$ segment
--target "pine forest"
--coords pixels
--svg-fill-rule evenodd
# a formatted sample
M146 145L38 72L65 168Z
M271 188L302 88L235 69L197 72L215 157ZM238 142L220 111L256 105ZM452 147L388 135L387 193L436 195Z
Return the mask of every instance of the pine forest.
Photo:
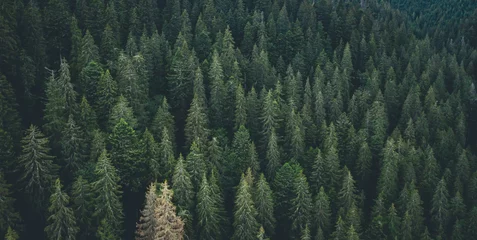
M477 16L477 2L473 0L44 0L0 0L0 239L11 240L374 240L477 240Z

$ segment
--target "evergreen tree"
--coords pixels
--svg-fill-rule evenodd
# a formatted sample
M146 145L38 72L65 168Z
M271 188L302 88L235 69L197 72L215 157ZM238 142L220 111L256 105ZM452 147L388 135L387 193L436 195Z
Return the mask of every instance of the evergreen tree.
M208 121L207 116L205 112L204 106L201 105L199 101L198 95L195 95L192 101L188 114L186 121L185 130L186 142L186 146L190 146L197 138L199 142L196 144L202 143L206 143L208 136L209 131L208 128Z
M112 78L108 69L101 76L99 80L97 88L96 97L97 101L95 107L98 113L100 113L98 117L101 123L105 126L105 122L109 117L116 102L117 92L117 83Z
M357 196L356 191L355 182L349 170L345 167L344 173L345 172L341 189L338 194L338 198L340 201L340 206L343 207L346 212L347 212L354 206L356 206Z
M259 226L256 217L257 214L252 198L251 188L245 178L243 174L242 175L241 180L237 190L235 201L234 214L234 231L232 239L237 240L252 240L257 239L255 235Z
M156 191L156 185L153 183L151 183L146 191L146 195L144 207L141 211L141 215L139 221L136 225L136 239L144 240L148 240L155 239L155 233L156 235L155 229L157 225L157 219L155 219L155 211L157 198Z
M2 214L0 217L0 233L1 235L11 229L10 227L16 227L20 222L20 216L13 207L15 200L11 195L10 189L10 185L5 181L4 176L2 172L0 172L0 194L2 197L2 203L0 206L0 211Z
M212 195L215 194L208 182L204 173L202 180L197 196L197 205L198 223L200 231L199 235L201 239L221 239L222 229L220 223L222 220L219 212L220 210L219 202L216 201L216 197Z
M192 183L195 189L199 189L200 183L203 175L205 174L206 170L206 166L203 152L199 145L200 143L196 141L194 141L191 146L189 154L187 156L186 160L186 164L187 170L190 174Z
M11 228L12 227L8 227L5 237L5 240L18 240L19 238L19 237L16 231Z
M176 208L172 202L173 195L173 191L168 188L167 180L161 184L161 195L157 198L154 212L154 216L156 221L155 230L155 235L154 239L173 239L182 240L184 232L184 223L180 217L176 215Z
M175 167L174 172L172 178L172 189L174 192L174 196L173 200L176 206L178 207L179 211L188 210L192 209L194 201L194 190L190 176L189 172L188 172L183 159L182 155L180 155Z
M448 198L449 198L445 180L441 179L436 187L436 189L432 201L432 207L431 211L433 220L435 224L435 229L440 233L446 229L448 218L448 214L449 205Z
M54 186L54 190L50 197L50 206L48 209L49 214L48 221L49 225L45 227L45 231L50 239L63 239L72 240L76 239L76 235L79 229L76 225L76 221L73 210L68 206L69 202L69 197L66 193L62 192L62 186L59 179L57 179Z
M292 230L296 231L299 233L305 228L310 220L311 214L312 204L312 200L307 181L305 175L301 171L297 177L296 177L294 185L295 193L295 197L292 201L292 207L290 211L292 214L291 218L293 219L292 224Z
M263 174L261 174L254 188L253 195L254 203L256 207L257 213L257 220L269 235L274 235L275 219L274 214L274 206L273 193L270 187Z
M173 146L175 146L175 133L174 116L170 112L170 107L168 103L167 98L163 97L162 104L158 107L154 117L152 121L150 129L153 134L155 139L159 142L161 142L162 137L164 133L164 128L168 129L167 130L167 135Z
M72 189L71 198L72 208L78 224L79 230L80 239L83 239L89 237L91 228L91 217L93 212L92 203L92 195L91 184L85 179L81 175L73 182Z
M70 115L67 123L63 132L61 142L60 144L62 148L63 161L65 162L65 168L72 172L76 171L78 169L83 165L86 158L86 143L80 128L76 124L74 120L72 115Z
M269 176L269 178L273 178L275 175L281 164L280 149L278 145L278 138L276 134L274 129L272 129L270 136L268 140L266 156L267 163L266 170L267 176Z
M144 176L146 168L144 160L139 153L139 143L135 132L123 118L121 118L114 128L112 133L109 138L109 142L111 146L111 161L117 170L121 177L121 184L130 189L138 189Z
M53 162L54 157L49 155L50 150L48 146L49 142L35 125L30 125L29 129L27 129L24 137L21 142L22 144L22 152L18 160L18 169L21 173L20 182L22 185L25 192L34 203L41 207L46 196L49 192L56 175L57 166Z
M239 129L240 126L243 125L245 126L247 122L247 109L246 100L244 92L244 90L241 84L238 84L235 95L235 121L234 128L235 130Z
M94 203L96 207L93 215L99 222L104 221L101 225L105 231L113 236L111 237L117 238L122 231L122 224L123 218L121 198L122 191L121 190L121 186L119 185L120 179L115 168L111 163L106 150L103 150L96 164L95 171L96 181L92 183L92 190L94 198Z
M224 126L224 121L225 113L223 112L225 100L225 95L224 77L222 68L218 53L217 51L214 51L210 67L209 73L208 73L210 81L210 113L212 126L219 128Z

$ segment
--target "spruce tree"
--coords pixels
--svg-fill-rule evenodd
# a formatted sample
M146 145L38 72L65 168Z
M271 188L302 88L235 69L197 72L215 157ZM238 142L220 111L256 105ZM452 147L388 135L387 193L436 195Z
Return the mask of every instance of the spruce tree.
M187 170L190 174L192 183L195 189L199 188L202 177L206 171L206 166L203 152L199 145L199 142L195 141L191 145L189 154L187 156L186 160L186 164Z
M432 219L435 225L435 230L441 234L446 229L449 213L448 214L449 207L449 203L448 199L449 197L447 189L445 180L441 179L437 185L435 192L432 199L432 207L431 211L432 215Z
M148 188L146 192L144 208L140 211L141 215L139 221L136 225L136 239L141 240L151 240L155 239L155 229L157 225L157 221L155 218L155 211L157 198L156 191L156 187L155 183L151 183Z
M24 137L21 142L22 144L22 152L18 160L18 171L22 172L19 180L24 190L28 195L30 199L36 203L40 207L41 207L46 196L49 192L55 178L58 167L53 162L54 157L49 155L50 150L48 146L49 142L35 125L30 125L29 129L27 129Z
M0 234L2 235L7 232L7 228L11 231L10 227L16 227L20 222L20 215L16 211L14 207L15 199L11 196L10 187L12 186L5 181L4 176L2 172L0 172L0 194L2 197L2 203L0 206L0 211L2 214L0 217Z
M96 207L93 215L99 222L104 221L102 225L107 226L110 234L116 238L121 235L122 229L123 214L122 209L121 196L122 192L119 184L120 180L116 169L111 163L106 150L103 150L96 164L95 171L96 181L92 183L92 190L94 198L94 203Z
M61 239L72 240L76 239L76 235L79 229L76 225L76 221L73 210L68 206L69 202L69 197L66 193L62 191L62 186L59 179L56 179L54 186L54 190L50 197L50 206L48 209L49 214L48 221L48 226L46 226L45 231L50 239Z
M241 180L237 190L235 201L234 212L234 231L232 239L237 240L252 240L256 239L256 232L258 232L259 225L256 219L257 214L252 198L251 188L248 183L244 175L242 174Z
M143 179L146 168L146 165L143 158L142 159L139 153L139 143L135 132L129 124L122 118L121 118L114 128L112 133L109 138L109 142L111 146L111 161L121 177L121 184L126 187L133 190L138 189Z
M185 164L183 157L180 155L177 161L172 178L172 190L174 191L174 195L173 200L179 211L189 211L193 208L194 198L195 194L190 175Z
M199 239L220 239L222 232L221 221L222 221L221 217L219 213L220 209L219 202L216 201L214 194L218 194L212 191L211 187L208 182L204 173L202 180L199 190L197 194L197 214L199 229Z
M173 195L173 191L168 188L167 180L161 184L161 195L157 198L154 213L154 217L156 221L155 232L156 233L154 239L173 239L182 240L184 237L184 222L180 217L176 215L176 208L172 202Z
M109 71L110 70L106 70L101 76L98 83L96 95L97 102L96 103L95 108L99 114L98 117L103 127L105 126L106 121L109 117L112 110L116 102L116 98L118 93L117 84L115 80L113 80Z
M72 115L70 115L68 120L62 133L61 144L63 160L65 164L65 168L72 173L79 169L83 165L86 158L86 141L80 128L74 120Z
M305 175L301 171L295 179L294 187L295 195L296 196L292 201L292 208L289 210L292 214L291 219L292 217L292 231L295 231L298 235L305 228L310 220L312 207L312 200L311 195L309 191L308 183Z
M71 198L72 208L78 224L79 230L80 239L88 238L91 233L90 233L92 222L93 209L92 204L92 193L91 184L85 179L79 175L73 183L72 187Z
M275 219L274 214L273 216L274 210L274 204L273 193L268 183L265 178L264 174L261 174L257 182L254 187L253 192L253 197L257 212L257 220L260 225L265 229L266 233L270 236L274 235Z
M191 145L193 141L197 139L202 143L206 143L208 136L209 132L208 127L208 120L207 116L206 111L200 103L199 100L198 95L194 95L191 105L189 109L188 114L186 121L185 128L186 143L186 147Z
M19 236L15 230L14 230L10 227L8 227L5 237L5 240L18 240L19 238Z
M212 126L219 128L224 126L224 122L225 113L223 112L225 105L225 95L224 76L220 60L217 51L214 51L210 67L209 73L208 73L210 81L210 106L209 111L210 109L211 122Z
M109 117L109 129L113 130L116 125L120 122L120 119L124 119L125 122L134 129L137 128L137 120L133 112L133 109L129 106L129 102L128 101L125 97L121 95L118 99L117 102L111 110L111 113Z
M274 177L277 171L281 165L280 149L278 145L278 138L276 134L275 129L272 129L271 133L268 139L266 158L267 162L266 169L267 176L271 179Z

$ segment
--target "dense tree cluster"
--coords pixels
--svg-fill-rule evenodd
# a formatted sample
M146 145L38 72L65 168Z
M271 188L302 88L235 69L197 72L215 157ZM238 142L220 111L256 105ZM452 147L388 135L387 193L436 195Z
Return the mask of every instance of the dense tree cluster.
M477 75L477 52L472 43L474 16L463 8L476 5L471 1L448 1L456 11L451 19L441 18L437 28L430 27L443 6L425 1L239 0L70 0L1 0L0 8L0 236L6 239L95 239L99 240L128 239L198 240L315 239L357 240L362 239L476 239L477 232L477 157L476 153L477 97L474 80ZM438 11L425 14L428 7Z

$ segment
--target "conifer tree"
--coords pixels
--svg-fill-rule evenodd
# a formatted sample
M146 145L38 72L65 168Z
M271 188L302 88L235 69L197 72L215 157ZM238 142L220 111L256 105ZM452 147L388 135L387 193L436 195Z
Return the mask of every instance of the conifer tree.
M264 174L261 174L257 182L254 187L253 194L254 203L256 207L257 213L257 220L260 225L264 228L269 236L274 234L275 221L274 212L274 206L273 193L268 183L265 178Z
M208 182L204 173L202 180L197 196L197 213L199 228L199 233L200 239L220 239L222 232L221 221L222 221L221 217L219 213L220 209L219 202L216 201L214 194L218 194L212 191L211 187Z
M173 143L171 139L168 134L168 130L164 127L161 139L161 141L159 144L159 156L160 154L159 162L165 177L167 178L172 174L175 163L174 152Z
M155 217L157 223L155 227L155 235L154 239L173 239L182 240L184 237L184 222L180 217L176 215L176 208L172 202L173 195L173 191L168 188L167 180L161 184L161 195L157 198L154 211Z
M90 230L93 210L92 205L92 195L91 184L85 179L81 175L73 182L72 189L71 198L72 208L76 217L76 220L78 224L80 238L88 238Z
M400 236L400 231L401 221L398 215L397 214L396 207L395 209L394 204L391 204L391 207L389 208L386 221L387 225L387 234L390 238L394 239L399 237L397 236Z
M247 122L247 109L246 100L244 92L244 90L241 84L238 84L235 94L235 115L234 128L235 130L239 129L240 126L243 125L245 126Z
M441 179L437 185L432 201L432 207L431 211L433 220L435 225L435 229L440 233L445 230L446 226L447 226L448 216L449 203L448 198L449 198L445 180Z
M46 121L45 128L48 134L52 136L53 143L56 144L59 139L61 131L66 123L69 115L71 114L75 115L77 110L77 104L76 100L77 94L73 87L71 80L68 63L63 59L60 66L59 75L56 79L53 73L52 74L48 81L46 93L47 97L47 102L45 106L45 119Z
M70 115L68 120L63 131L60 146L61 144L62 150L63 160L65 163L65 168L72 172L76 171L78 169L83 165L86 158L86 143L83 134L80 129L76 124L74 120L72 115Z
M92 190L94 198L94 203L97 207L94 212L93 216L100 222L104 230L112 236L116 238L119 236L122 231L122 226L123 216L121 198L122 191L121 190L121 186L119 185L120 179L115 168L111 163L106 150L103 150L96 164L95 170L96 181L92 183Z
M291 218L293 219L292 224L292 230L300 233L307 225L310 220L311 214L312 204L312 200L311 195L309 191L308 183L304 174L301 171L295 179L294 187L295 195L296 196L292 201L292 208L290 211L292 214Z
M208 121L207 116L205 112L204 106L201 105L199 101L198 95L195 95L192 101L188 114L186 121L185 130L186 142L186 146L191 146L192 142L198 139L201 143L206 143L208 136L209 132L208 127Z
M93 131L98 128L96 113L90 105L87 100L85 96L83 96L79 107L78 120L78 125L86 132L85 137L88 141L88 142L91 140Z
M341 217L340 215L336 223L335 230L332 235L333 239L336 240L343 240L347 239L347 232L345 224Z
M137 189L140 185L145 173L146 168L144 160L139 153L139 143L135 132L129 124L122 118L121 118L114 128L112 133L109 138L109 142L111 146L111 161L117 170L121 177L121 183L122 185L131 189Z
M19 238L19 236L15 230L14 230L10 227L8 227L5 237L5 240L18 240Z
M54 190L50 197L50 206L48 209L49 214L48 221L49 225L45 227L45 231L50 239L63 239L72 240L76 239L76 235L79 229L76 225L76 221L73 210L68 206L69 202L69 196L62 191L62 186L59 179L56 179L54 186Z
M183 158L181 154L177 161L172 178L172 190L174 191L174 195L173 200L176 206L178 207L179 211L188 210L192 209L193 205L194 194L194 190L191 179Z
M143 210L140 211L141 215L139 221L136 225L136 239L141 240L150 240L155 239L155 229L157 225L157 221L155 218L155 211L157 198L156 191L157 191L155 183L151 183L148 188L146 192L145 204Z
M252 240L256 239L256 233L259 226L256 217L257 214L252 198L251 188L248 183L243 174L242 175L241 180L237 190L235 201L234 214L234 231L232 239L237 240Z
M224 121L225 114L223 110L225 106L225 95L224 76L220 60L219 59L218 51L214 51L212 58L212 63L211 61L210 69L208 74L210 79L210 111L211 121L212 125L219 128L224 126L223 119Z
M109 117L109 128L112 130L120 121L120 119L124 119L124 121L128 123L128 125L132 127L132 128L136 128L137 126L137 120L135 116L134 117L133 109L129 106L129 102L128 101L125 97L121 95L118 99L117 102L111 110L111 113Z
M192 85L196 68L195 57L189 49L187 41L183 37L182 33L179 33L176 41L171 60L170 66L170 70L167 75L168 87L170 95L168 98L171 102L172 107L175 108L177 107L184 108L193 95L191 94L193 86Z
M383 165L381 170L381 174L378 180L378 191L383 193L385 198L388 203L394 200L398 191L397 186L398 182L398 156L395 150L395 144L393 139L388 140L384 149L383 150Z
M24 137L21 142L22 144L22 152L18 160L18 169L21 173L21 176L19 180L22 185L24 190L33 201L41 207L42 204L51 187L56 176L56 171L58 167L53 162L54 157L49 155L50 151L48 146L49 142L35 125L30 125L29 129L27 129Z
M191 146L189 154L187 155L186 162L187 171L189 172L191 179L193 185L195 189L199 188L202 177L206 171L206 166L203 152L199 145L200 143L196 141L194 141Z
M163 165L161 165L162 162L160 158L162 155L158 144L151 133L147 128L143 134L140 142L141 146L141 150L142 156L141 156L144 160L146 165L150 172L148 178L153 179L157 179L161 176L161 171L165 170ZM173 154L171 157L174 158Z
M14 206L15 199L11 195L10 189L10 185L5 181L4 176L2 172L0 172L0 194L2 197L2 203L0 206L0 211L2 214L0 217L0 234L3 235L7 230L11 230L10 227L16 227L20 222L20 215L15 211Z
M104 122L109 116L113 108L116 103L116 98L118 93L117 84L115 80L113 80L109 71L110 70L106 70L101 76L99 80L97 88L96 97L97 101L95 107L100 114L99 117L100 121Z
M162 137L164 133L164 128L168 129L167 130L167 135L175 147L175 133L174 116L170 112L170 107L167 98L164 97L161 104L158 108L152 121L150 130L157 142L161 142Z
M345 167L344 172L345 173L341 189L338 194L338 198L340 201L340 206L343 207L346 212L347 212L354 206L356 206L358 197L356 193L357 191L355 186L355 182L352 176L350 171Z
M275 215L277 220L276 231L277 229L276 236L289 236L291 230L292 222L290 218L292 215L292 200L296 197L295 186L296 179L298 178L300 168L297 165L289 163L286 163L278 170L274 179L273 185L275 205Z
M278 138L276 134L275 129L272 129L271 133L268 139L266 158L267 162L266 169L267 176L272 179L279 168L281 164L280 149L278 145Z

